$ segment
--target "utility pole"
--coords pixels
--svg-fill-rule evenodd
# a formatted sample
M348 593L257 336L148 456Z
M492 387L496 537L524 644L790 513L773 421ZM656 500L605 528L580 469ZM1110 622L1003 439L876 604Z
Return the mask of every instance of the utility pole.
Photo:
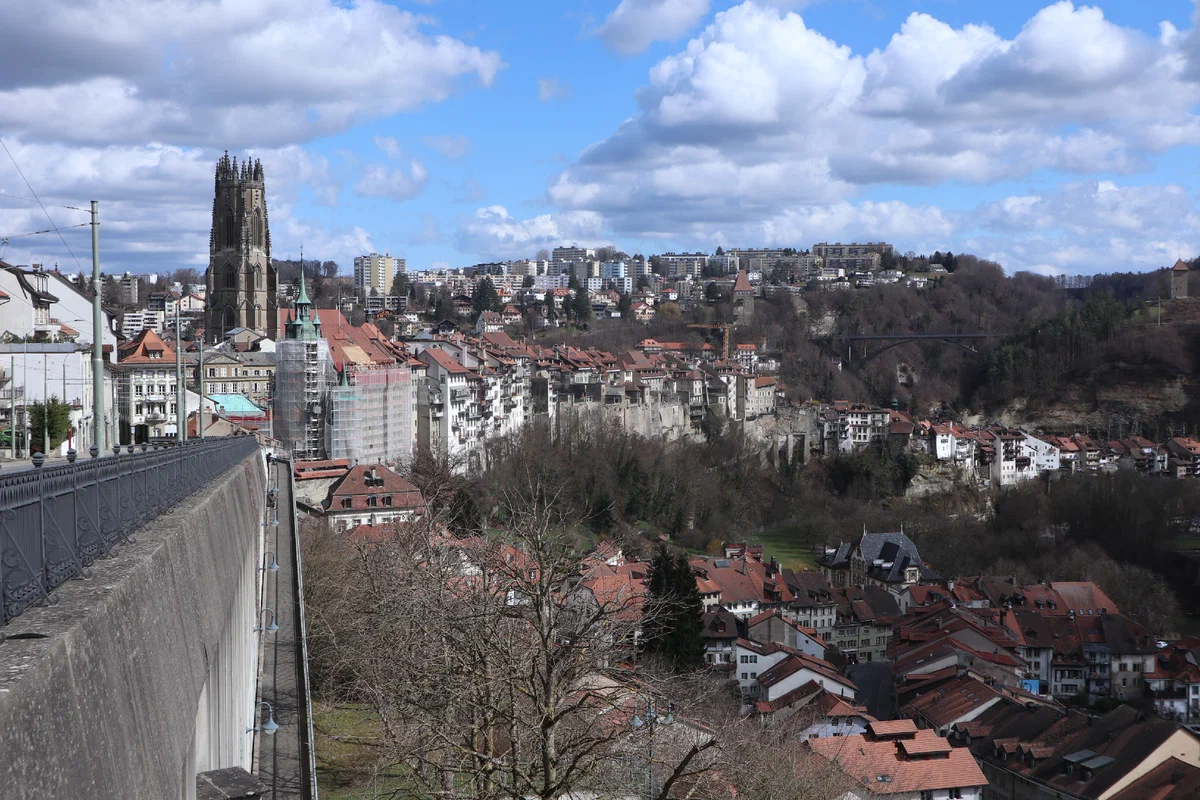
M98 202L93 200L91 206L92 261L93 311L93 348L92 346L94 441L90 449L92 457L97 457L106 450L105 433L103 352L102 347L103 329L102 289L99 260Z
M16 407L15 398L15 355L10 358L10 457L15 460L16 456L16 416L15 411Z
M177 304L175 317L176 325L176 360L177 382L177 442L181 444L186 440L186 422L187 418L186 407L186 389L184 384L182 354L182 344L178 304Z
M48 431L48 419L50 411L50 398L48 392L48 354L44 353L43 358L43 449L43 456L49 458L50 439Z
M204 342L202 338L198 343L199 354L198 373L198 385L200 400L198 415L198 439L204 439L204 421L205 383L203 354ZM182 302L182 295L179 301Z

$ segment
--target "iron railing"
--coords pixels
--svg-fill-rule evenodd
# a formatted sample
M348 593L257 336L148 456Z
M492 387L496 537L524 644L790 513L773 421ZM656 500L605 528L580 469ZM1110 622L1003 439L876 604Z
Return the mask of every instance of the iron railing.
M6 624L39 600L55 602L54 591L70 578L86 574L87 567L99 558L111 555L120 543L132 543L134 531L167 511L248 456L259 446L254 436L200 439L180 445L130 447L125 454L95 458L84 457L77 463L31 469L0 476L0 625Z

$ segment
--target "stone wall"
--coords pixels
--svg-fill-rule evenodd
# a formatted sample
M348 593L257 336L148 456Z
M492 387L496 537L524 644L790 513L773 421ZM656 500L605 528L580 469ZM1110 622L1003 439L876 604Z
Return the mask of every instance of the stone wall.
M253 671L247 676L221 676L221 682L237 684L235 691L221 690L233 705L214 717L221 728L205 731L206 744L194 742L198 708L214 665L230 659L230 639L238 640L237 651L254 646L250 631L254 610L237 607L253 596L254 569L262 518L266 476L258 452L138 534L136 543L121 547L116 557L96 562L89 578L69 581L59 591L58 605L32 608L4 628L10 639L0 644L0 792L6 800L58 798L151 798L167 800L194 795L195 746L240 762L253 744L244 731L253 718L252 708L235 708L254 696ZM46 638L11 638L24 633Z

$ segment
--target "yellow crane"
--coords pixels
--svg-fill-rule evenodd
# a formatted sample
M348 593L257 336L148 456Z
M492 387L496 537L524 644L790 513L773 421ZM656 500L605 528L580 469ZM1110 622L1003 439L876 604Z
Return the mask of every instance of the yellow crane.
M734 325L730 323L692 323L687 325L688 328L712 330L720 330L722 333L722 354L724 363L728 363L730 359L730 332Z

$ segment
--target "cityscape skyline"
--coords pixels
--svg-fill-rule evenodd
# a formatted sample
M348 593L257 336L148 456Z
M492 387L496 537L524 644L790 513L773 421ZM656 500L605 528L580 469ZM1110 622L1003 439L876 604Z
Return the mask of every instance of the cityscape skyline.
M100 200L104 271L164 272L207 264L213 161L222 152L261 159L267 175L275 258L331 258L350 276L355 256L379 251L406 258L412 271L527 256L560 244L607 245L642 253L886 240L902 251L954 250L1046 274L1155 269L1195 255L1200 51L1192 2L1010 3L999 9L934 2L876 5L866 2L710 2L706 0L638 0L473 7L472 3L284 2L223 3L205 11L171 0L145 14L138 3L95 8L85 44L77 25L86 3L48 2L31 9L1 0L20 45L0 78L0 131L12 158L0 157L0 237L11 237L0 259L86 267L87 219L86 200ZM13 162L48 208L75 257L54 234L24 235L50 227Z

